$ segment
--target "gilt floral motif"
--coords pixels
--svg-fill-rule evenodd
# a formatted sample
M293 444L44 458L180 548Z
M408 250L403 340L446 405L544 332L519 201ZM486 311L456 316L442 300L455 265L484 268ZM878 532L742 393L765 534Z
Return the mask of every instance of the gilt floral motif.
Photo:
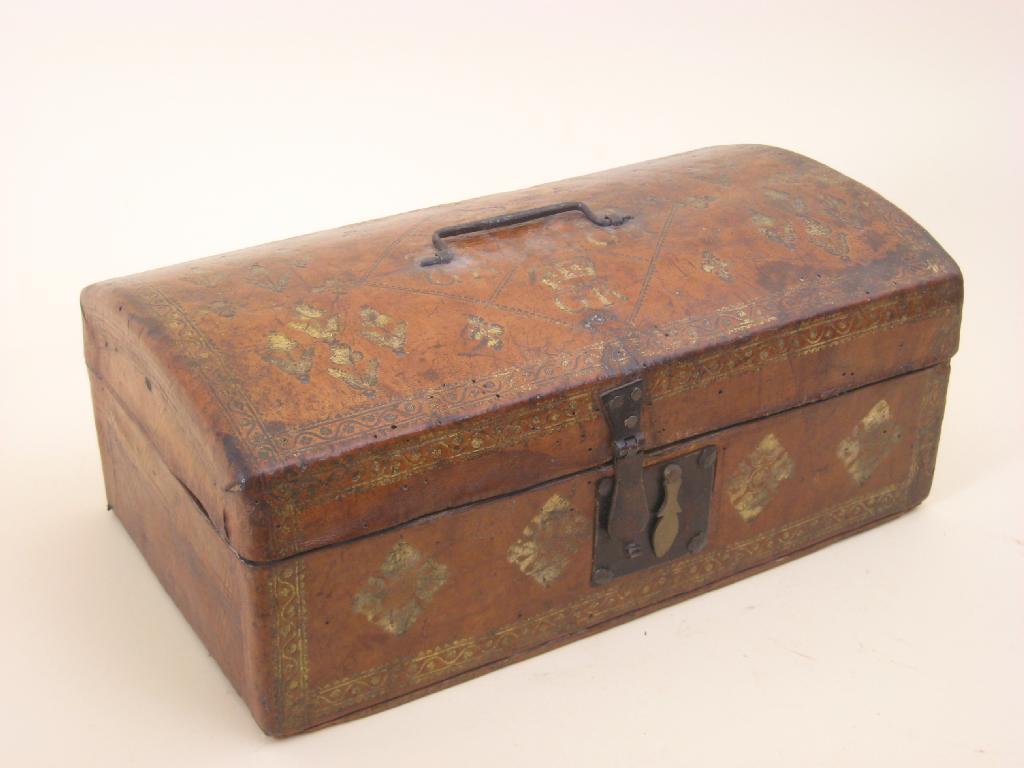
M527 524L518 540L509 547L506 557L509 562L542 586L547 587L562 575L573 556L579 549L587 524L583 516L574 509L568 500L556 493L546 501L537 515Z
M795 467L793 459L773 433L768 433L747 458L742 461L726 486L726 491L731 503L743 519L748 522L754 520L771 501L782 482L791 477Z
M469 315L463 334L466 339L475 343L475 348L479 350L486 349L500 350L503 345L504 328L498 324L488 322L484 318L474 315Z
M866 482L902 437L902 429L893 420L889 403L884 399L878 401L854 428L850 435L840 442L836 454L853 479L860 484Z
M405 634L417 620L440 589L448 582L448 567L426 555L406 541L399 541L388 553L375 574L369 578L366 584L353 598L353 609L371 622L390 634L398 636Z

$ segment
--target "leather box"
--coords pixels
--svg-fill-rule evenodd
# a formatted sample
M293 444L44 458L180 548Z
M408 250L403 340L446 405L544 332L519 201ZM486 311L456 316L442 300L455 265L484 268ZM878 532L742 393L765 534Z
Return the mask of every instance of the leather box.
M286 735L394 705L742 577L909 510L927 496L933 471L951 356L958 344L963 282L955 263L919 225L866 187L805 157L764 145L710 148L525 190L313 234L90 286L82 294L86 347L108 500L164 585L268 734Z

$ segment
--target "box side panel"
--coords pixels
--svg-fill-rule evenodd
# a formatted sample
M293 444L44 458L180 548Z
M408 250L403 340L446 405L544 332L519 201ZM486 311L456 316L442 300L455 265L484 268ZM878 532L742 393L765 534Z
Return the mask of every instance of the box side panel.
M303 555L268 567L289 597L272 619L276 636L295 640L275 647L279 712L286 734L383 708L481 673L777 563L906 511L924 497L932 471L948 370L946 364L848 392L834 398L712 433L649 455L652 464L713 445L719 448L707 547L703 551L596 586L591 585L596 483L611 472L603 468L548 483L518 494L427 517L397 529Z
M267 694L272 673L267 617L272 614L266 582L268 574L241 561L223 542L190 493L167 468L144 433L124 411L102 380L91 374L91 385L109 506L113 509L164 587L265 730L273 731L272 713L275 707Z
M243 458L231 455L231 440L224 438L223 429L205 419L203 403L210 395L194 368L184 366L168 369L154 356L145 338L154 332L112 282L91 286L82 293L83 331L86 363L91 376L105 384L106 392L145 434L146 439L156 446L161 460L176 477L187 483L190 491L199 500L215 528L230 542L229 517L238 515L243 506L241 495L227 490L244 476Z
M932 377L923 388L919 407L921 415L915 437L916 442L910 476L908 483L908 506L913 507L925 500L930 492L935 470L949 380L950 366L948 363L933 369Z

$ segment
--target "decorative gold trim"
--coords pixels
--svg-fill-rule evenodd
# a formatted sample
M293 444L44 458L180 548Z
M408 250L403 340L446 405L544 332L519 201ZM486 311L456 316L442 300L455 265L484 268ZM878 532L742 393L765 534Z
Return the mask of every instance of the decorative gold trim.
M283 717L283 725L287 728L301 728L307 719L308 687L308 650L307 617L304 589L304 566L301 560L294 560L273 568L270 578L270 590L274 613L273 637L274 661L274 676L279 710Z
M399 636L408 631L436 594L448 581L448 567L422 552L404 540L399 540L387 554L375 574L371 575L361 590L354 596L352 604L353 610L389 634Z
M902 427L893 420L890 404L884 399L880 399L853 429L849 435L840 441L835 454L854 481L862 484L868 480L883 460L902 438Z
M556 493L547 500L539 511L524 528L519 538L510 545L506 553L506 560L542 587L547 587L559 578L569 564L572 557L579 549L581 534L590 528L590 521L579 513L565 497Z
M570 379L590 370L602 370L606 348L625 345L646 360L664 355L665 338L687 339L723 337L721 341L776 320L772 307L780 301L793 301L792 293L807 290L801 286L771 301L762 299L722 308L704 317L687 317L672 325L627 334L628 338L602 341L573 352L557 354L536 364L509 368L493 374L423 392L419 396L367 407L341 416L286 428L273 434L253 423L255 411L246 391L209 339L197 328L180 305L153 286L138 285L139 296L156 311L181 347L180 353L203 369L205 377L230 419L235 414L247 417L236 434L256 456L296 456L318 447L393 425L407 425L434 420L444 411L493 400L497 393L508 399L523 390ZM929 291L895 297L801 322L786 332L663 366L652 382L653 395L660 398L795 355L813 353L876 331L953 312L950 302L954 288L944 283ZM820 280L817 289L831 294L839 290L840 280Z
M722 548L672 562L660 569L631 576L595 590L575 602L505 626L484 635L458 640L320 687L313 693L309 711L316 720L344 713L381 700L397 691L418 688L497 661L512 652L520 652L569 634L582 631L627 612L671 598L773 560L905 509L907 482L836 505L820 513Z
M528 444L533 437L596 420L595 394L606 383L609 353L626 348L641 359L654 360L663 355L667 337L726 339L775 321L774 307L807 288L799 287L783 296L723 308L707 316L686 318L671 326L628 332L623 338L607 340L527 366L516 367L414 397L370 407L341 417L270 433L245 389L214 345L191 320L183 308L155 287L139 284L140 296L156 311L228 418L243 454L262 462L273 458L285 466L308 450L390 426L436 423L447 410L465 411L500 394L510 400L522 394L562 386L571 392L499 416L477 415L445 431L428 430L399 446L366 447L328 461L284 469L268 483L268 503L281 515L317 502L324 493L335 499L372 488L404 481L435 466ZM794 324L790 329L652 367L648 390L657 401L800 355L813 354L885 328L955 313L956 285L944 282L922 291L906 293ZM300 543L289 537L297 528L294 521L284 520L272 527L271 553L279 558L295 553ZM841 279L818 281L814 289L823 295L845 296ZM573 388L574 383L592 372L591 383Z
M535 648L564 636L591 628L621 615L700 588L903 511L917 501L920 485L933 468L942 418L948 368L942 367L927 371L907 480L827 508L822 512L724 547L668 563L662 568L641 572L590 592L571 603L475 637L460 639L310 690L308 686L306 619L302 587L301 559L287 562L273 580L275 600L275 672L279 677L279 698L284 708L286 720L298 729L382 701L399 691L414 690L501 660L510 654Z
M713 274L724 282L731 282L733 279L729 271L729 263L709 250L702 251L702 271Z
M781 483L792 475L795 467L792 457L774 434L770 433L765 436L748 456L740 462L725 486L725 491L732 505L745 522L750 522L756 518L771 501Z
M477 315L468 315L462 335L465 340L475 343L474 350L480 350L491 349L496 351L501 349L504 344L503 336L506 330L500 324L492 323Z
M816 353L884 329L941 315L951 311L944 297L940 294L933 296L896 297L798 323L789 332L751 340L745 343L665 365L653 375L649 388L653 399L658 400L761 368L767 364L784 360L791 357ZM738 319L743 320L743 311L737 311Z
M291 475L286 473L275 484L275 505L282 509L287 502L300 506L314 503L319 494L328 492L335 498L403 481L440 465L469 459L478 455L526 444L531 438L590 422L601 416L594 406L598 384L535 405L532 411L517 410L504 415L472 419L448 430L428 432L416 442L396 448L367 449L340 457L330 463L317 463ZM653 400L660 400L715 383L797 355L813 354L887 327L931 317L950 310L942 298L901 297L801 323L785 334L750 341L654 369L649 388ZM600 366L604 344L577 352L570 367L566 360L554 369L575 370ZM518 379L515 386L525 386L525 369L509 370L507 384ZM746 312L734 308L732 315L737 323L752 322ZM482 379L474 387L506 391L504 387ZM282 549L279 554L291 554L291 549ZM283 536L277 540L289 544Z
M274 457L282 458L273 441L271 433L265 426L249 396L247 388L240 382L211 341L195 324L182 306L158 289L141 282L136 288L141 299L160 316L166 330L179 346L178 352L192 364L192 369L205 383L231 426L233 435L237 437L236 443L246 457L257 460L266 460Z

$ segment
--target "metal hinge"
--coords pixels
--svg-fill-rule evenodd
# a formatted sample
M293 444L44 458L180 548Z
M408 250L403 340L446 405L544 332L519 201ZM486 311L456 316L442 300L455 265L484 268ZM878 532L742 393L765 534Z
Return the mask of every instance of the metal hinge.
M717 454L716 446L706 446L666 461L646 466L645 437L642 430L643 408L646 397L643 381L638 379L604 393L601 398L610 433L613 456L613 476L602 478L597 487L597 522L595 529L593 584L604 584L616 577L698 551L706 545L708 516Z

